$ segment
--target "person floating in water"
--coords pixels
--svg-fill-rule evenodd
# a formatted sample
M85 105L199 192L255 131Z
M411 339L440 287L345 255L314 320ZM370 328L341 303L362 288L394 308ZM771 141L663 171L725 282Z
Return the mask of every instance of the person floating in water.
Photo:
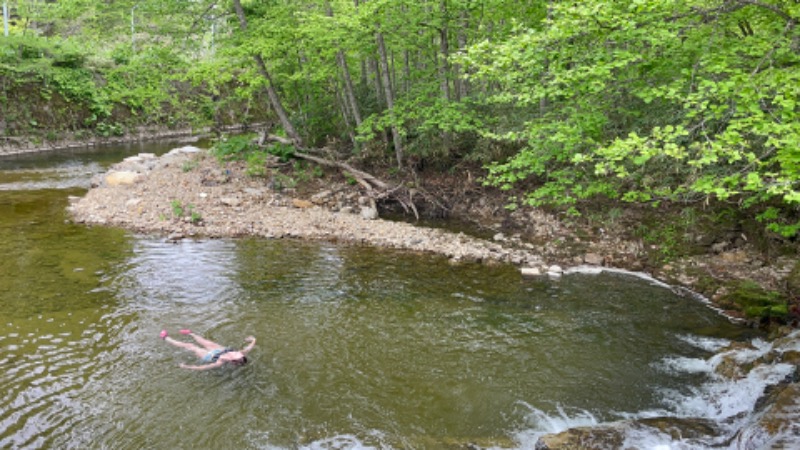
M181 348L194 352L201 360L205 364L201 365L194 365L180 364L181 368L193 370L206 370L220 367L227 363L237 366L245 365L248 361L245 355L252 350L257 340L252 336L248 336L245 340L249 344L243 349L238 351L231 348L225 347L196 334L187 329L181 329L180 333L191 337L196 341L199 346L193 343L179 341L169 337L166 330L161 331L160 336L164 341Z

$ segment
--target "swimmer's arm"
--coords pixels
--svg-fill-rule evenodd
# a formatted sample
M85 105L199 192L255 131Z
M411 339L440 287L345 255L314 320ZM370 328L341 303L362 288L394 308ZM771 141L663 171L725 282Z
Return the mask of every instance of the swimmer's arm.
M250 342L249 343L245 348L240 351L241 353L246 354L251 351L254 346L256 342L256 338L252 336L248 336L245 340Z
M192 370L207 370L215 368L220 367L224 364L224 361L217 360L215 363L203 365L189 365L181 363L180 366L182 368Z

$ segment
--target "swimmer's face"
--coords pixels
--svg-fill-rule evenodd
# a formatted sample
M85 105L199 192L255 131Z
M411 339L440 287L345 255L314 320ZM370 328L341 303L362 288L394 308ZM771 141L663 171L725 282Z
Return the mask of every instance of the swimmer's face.
M242 366L248 363L247 357L243 356L241 358L234 360L231 361L232 364L236 366Z

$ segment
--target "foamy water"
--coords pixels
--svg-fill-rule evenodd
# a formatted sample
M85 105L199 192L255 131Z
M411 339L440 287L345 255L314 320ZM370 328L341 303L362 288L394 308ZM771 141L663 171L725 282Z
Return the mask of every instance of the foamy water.
M662 390L666 409L620 413L620 419L629 421L658 417L671 417L685 419L709 420L718 427L718 435L688 439L677 439L652 427L626 427L624 444L620 447L647 450L697 450L726 448L733 450L768 448L800 448L800 423L794 422L787 428L775 434L756 427L742 429L756 418L756 404L770 386L775 386L794 373L796 368L793 364L779 363L758 365L740 378L732 379L718 374L717 370L726 358L744 366L763 358L770 352L777 353L797 350L800 343L800 332L795 332L777 346L760 339L752 340L749 345L722 351L732 343L728 340L684 335L677 337L703 350L717 352L708 358L667 357L656 364L659 369L673 374L703 374L707 376L707 382L684 390ZM560 407L556 414L548 414L526 404L531 410L529 418L533 426L516 434L520 449L529 448L543 435L565 431L570 428L607 426L611 423L602 423L587 411L568 411ZM794 417L800 417L800 401L793 406Z

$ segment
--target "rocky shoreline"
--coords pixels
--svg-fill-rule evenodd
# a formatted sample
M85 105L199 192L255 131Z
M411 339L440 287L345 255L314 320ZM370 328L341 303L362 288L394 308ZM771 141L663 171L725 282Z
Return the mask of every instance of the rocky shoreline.
M498 213L498 207L478 196L453 208L453 215L483 224L493 237L488 239L395 221L382 220L356 185L331 177L322 184L302 191L284 186L273 178L247 175L247 166L241 162L221 163L202 149L189 146L176 149L160 157L150 154L129 157L92 181L92 187L83 198L73 198L69 208L75 221L91 225L117 226L140 232L161 234L172 240L188 237L235 237L296 238L385 247L443 255L454 262L508 263L519 267L523 274L559 276L565 269L578 266L606 267L647 272L656 279L706 296L733 319L743 315L725 300L734 282L749 281L767 290L779 290L785 287L787 277L797 269L796 259L788 256L765 261L759 253L748 249L747 245L728 248L718 245L707 254L680 259L658 267L643 267L644 245L610 232L595 233L588 237L540 210L528 209Z
M303 198L290 191L276 190L266 179L247 176L243 163L228 163L223 166L203 150L190 146L176 149L160 157L150 154L141 154L114 165L107 173L93 179L93 187L83 198L73 198L70 209L75 221L91 225L111 225L142 232L162 234L173 240L189 237L205 237L210 238L252 236L271 238L298 238L393 248L444 255L453 261L500 262L547 271L542 258L532 251L439 229L418 227L408 223L378 219L376 212L354 186L344 183L329 186L324 190Z

